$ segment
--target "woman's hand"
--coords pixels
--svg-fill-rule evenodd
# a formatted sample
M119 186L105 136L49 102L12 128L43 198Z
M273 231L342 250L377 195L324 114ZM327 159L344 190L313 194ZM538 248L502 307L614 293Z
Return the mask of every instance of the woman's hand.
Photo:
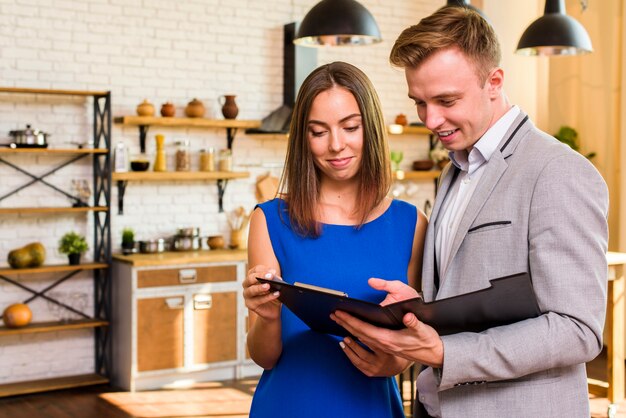
M246 307L257 315L263 320L268 321L278 320L280 317L280 312L281 304L278 300L278 292L270 292L270 285L261 283L257 280L257 276L269 279L277 278L275 269L268 269L266 266L258 265L249 270L248 274L242 285L244 289L243 294Z

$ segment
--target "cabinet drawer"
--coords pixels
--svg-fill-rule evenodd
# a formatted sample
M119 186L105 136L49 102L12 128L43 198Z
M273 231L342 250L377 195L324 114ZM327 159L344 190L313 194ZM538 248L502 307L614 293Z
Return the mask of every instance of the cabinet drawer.
M182 284L192 284L231 281L236 281L237 277L237 265L228 265L226 266L218 266L172 269L139 271L137 274L137 284L138 288L142 288L166 286L178 286Z
M143 371L178 368L183 366L183 355L184 297L179 295L174 297L143 299L137 301L137 371Z
M237 292L222 293L205 294L194 295L194 309L193 313L194 321L194 364L202 364L223 361L233 360L237 359Z

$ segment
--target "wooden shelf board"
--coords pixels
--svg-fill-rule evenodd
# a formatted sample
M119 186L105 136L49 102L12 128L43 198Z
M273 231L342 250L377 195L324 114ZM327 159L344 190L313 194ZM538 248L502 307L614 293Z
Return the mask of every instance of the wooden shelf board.
M0 385L0 397L4 397L16 395L42 392L63 389L101 384L107 384L109 379L94 373L93 374L79 375L29 381L4 384Z
M90 91L76 90L54 89L28 88L6 87L0 87L0 92L11 93L18 93L39 94L60 95L83 96L103 96L108 94L108 91Z
M31 207L0 208L0 214L17 214L40 213L69 213L80 212L78 213L95 211L96 212L108 211L107 207L98 206L100 207L38 207L40 208Z
M402 129L402 132L396 133L391 131L393 130L388 125L388 132L392 135L405 135L409 134L426 135L431 135L433 132L424 126L413 126L409 125L409 126L394 125L393 124L394 128L399 127Z
M441 172L440 170L429 170L427 171L402 171L402 174L400 175L396 172L393 173L394 179L401 180L431 180L436 179L440 176Z
M195 118L169 117L152 117L130 116L114 117L114 122L118 124L140 126L150 125L155 126L199 127L228 128L257 128L261 126L261 120L247 120L227 119L221 120L217 119Z
M93 319L83 319L79 320L72 320L67 323L55 322L32 323L26 326L18 328L8 328L4 326L0 326L0 336L14 335L19 334L27 334L51 332L68 330L101 327L109 325L108 321Z
M50 265L33 268L16 269L8 267L0 267L0 275L28 274L60 272L84 270L92 270L106 268L109 266L104 263L83 263L85 264L73 265Z
M223 172L218 171L212 172L201 172L197 171L193 172L153 172L148 171L144 172L116 172L112 173L112 180L116 181L121 180L137 181L142 180L162 181L171 180L216 180L223 179L246 178L250 176L249 172Z
M233 250L224 249L220 250L208 250L168 252L149 254L133 254L129 255L113 254L113 259L130 264L134 267L180 265L217 262L244 261L247 259L247 250L241 250L237 249Z
M0 151L1 154L18 154L22 153L37 154L107 154L109 150L100 148L95 149L93 148L85 148L81 149L77 148L14 148L2 147Z

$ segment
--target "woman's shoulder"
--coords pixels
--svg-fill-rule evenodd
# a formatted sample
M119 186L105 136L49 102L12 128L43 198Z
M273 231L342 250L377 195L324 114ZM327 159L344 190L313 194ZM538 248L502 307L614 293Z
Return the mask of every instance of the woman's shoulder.
M273 210L275 210L281 208L283 209L287 207L284 200L280 198L275 198L273 199L272 199L256 205L254 209L259 208L264 211L262 212L267 212L268 209Z

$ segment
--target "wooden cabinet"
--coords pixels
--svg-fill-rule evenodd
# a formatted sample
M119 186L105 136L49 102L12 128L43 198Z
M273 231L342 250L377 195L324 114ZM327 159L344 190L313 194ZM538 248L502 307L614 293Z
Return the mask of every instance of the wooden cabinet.
M114 278L113 293L116 303L112 318L116 344L114 355L113 380L116 385L131 391L167 387L182 381L203 381L233 379L260 374L261 370L247 357L245 344L247 313L243 300L241 283L246 273L246 252L233 250L212 250L181 254L171 253L116 256L113 265Z

